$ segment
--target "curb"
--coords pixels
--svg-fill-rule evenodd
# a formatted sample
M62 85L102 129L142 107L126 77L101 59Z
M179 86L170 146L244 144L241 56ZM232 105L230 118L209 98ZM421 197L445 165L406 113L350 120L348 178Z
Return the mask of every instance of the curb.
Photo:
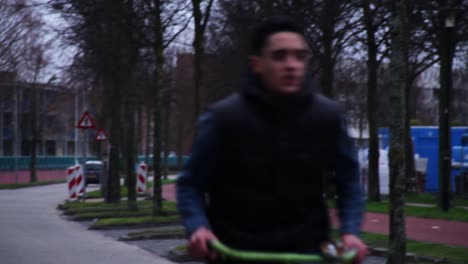
M121 236L117 239L120 241L127 241L148 240L171 239L182 239L187 238L185 229L181 226L174 226L167 228L158 228L150 230L146 230L141 232L133 233L131 232Z
M169 260L179 263L181 263L195 261L194 259L189 256L186 252L182 252L173 248L175 249L170 250L168 256L167 256Z
M124 235L118 238L118 241L133 241L146 240L150 240L177 239L181 239L186 238L186 235L180 234L162 234L158 235L150 235L132 236Z
M116 218L133 217L140 217L149 215L146 213L140 213L142 214L124 215L110 215L92 216L70 216L70 220L75 221L88 221L96 219ZM65 213L64 215L66 215Z

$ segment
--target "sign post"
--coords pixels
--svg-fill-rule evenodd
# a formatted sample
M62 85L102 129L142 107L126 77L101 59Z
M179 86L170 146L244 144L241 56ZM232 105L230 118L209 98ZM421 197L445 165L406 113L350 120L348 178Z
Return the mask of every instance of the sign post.
M88 149L88 141L89 137L88 133L88 129L95 129L96 127L94 120L91 116L89 112L85 111L84 113L79 120L76 128L85 129L85 146L84 157L84 161L83 166L85 162L86 162Z
M101 159L101 146L103 141L107 140L107 135L104 129L100 128L102 129L99 129L95 137L96 142L97 140L97 144L98 150L97 148L98 154L99 159Z

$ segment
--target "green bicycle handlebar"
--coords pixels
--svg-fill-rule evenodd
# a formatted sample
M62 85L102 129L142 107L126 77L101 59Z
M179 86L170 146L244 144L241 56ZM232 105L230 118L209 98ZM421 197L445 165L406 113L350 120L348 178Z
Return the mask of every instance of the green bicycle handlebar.
M344 263L349 263L354 260L357 255L357 251L353 249L345 252L339 257L324 256L315 254L282 253L271 252L267 252L247 251L235 249L229 247L217 240L211 240L209 243L210 247L219 253L221 256L243 261L258 262L264 262L268 261L273 262L294 263L301 262L320 262L325 261L330 259L336 261L340 261Z

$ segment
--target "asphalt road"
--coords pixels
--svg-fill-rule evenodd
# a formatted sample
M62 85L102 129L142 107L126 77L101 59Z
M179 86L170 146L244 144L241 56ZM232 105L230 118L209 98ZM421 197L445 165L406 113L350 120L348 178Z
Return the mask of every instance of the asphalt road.
M116 241L97 232L89 231L82 225L62 219L56 206L66 198L66 184L61 184L13 190L0 190L0 263L5 264L115 264L147 264L151 263L160 264L167 264L172 263L136 246Z

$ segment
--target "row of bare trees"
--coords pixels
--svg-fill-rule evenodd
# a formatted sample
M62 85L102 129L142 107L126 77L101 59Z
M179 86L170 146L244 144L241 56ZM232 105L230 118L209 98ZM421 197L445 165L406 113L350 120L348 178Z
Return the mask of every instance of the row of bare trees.
M85 87L91 83L93 91L91 96L100 99L101 104L96 111L99 115L98 120L109 130L109 167L106 185L106 201L112 203L120 202L120 191L119 184L122 171L125 176L128 189L128 205L130 209L136 209L136 177L134 169L137 155L143 149L148 160L152 159L154 176L153 215L163 213L161 180L163 173L167 174L167 162L169 150L169 126L170 106L175 101L171 91L173 62L171 55L181 38L182 34L186 34L189 27L195 32L192 46L196 53L193 67L196 73L194 77L199 97L201 95L203 54L205 47L205 32L214 0L202 1L126 0L78 1L54 0L50 4L51 9L60 13L69 26L64 29L62 35L68 44L76 46L79 50L69 70L69 82L78 87ZM200 104L195 104L193 114L202 112Z

